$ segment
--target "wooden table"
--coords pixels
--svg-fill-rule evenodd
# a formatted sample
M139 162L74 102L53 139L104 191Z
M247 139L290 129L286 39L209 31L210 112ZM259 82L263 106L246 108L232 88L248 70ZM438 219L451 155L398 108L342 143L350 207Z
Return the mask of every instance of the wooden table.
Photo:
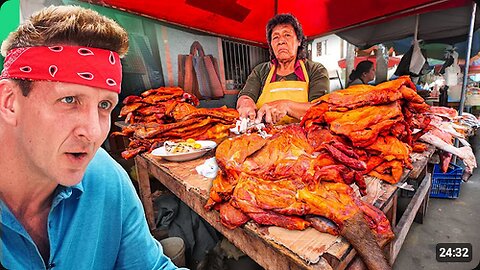
M196 160L179 163L166 161L148 154L138 155L135 160L140 192L140 197L143 204L150 229L155 229L153 204L151 199L150 174L159 181L235 245L259 264L266 269L284 270L291 269L345 269L355 256L356 252L345 239L316 231L312 228L302 231L291 231L273 226L268 227L260 226L253 222L249 222L240 228L230 230L221 225L218 211L206 211L203 207L207 201L212 180L199 175L195 172L195 167L201 164L214 154L210 153L204 157ZM397 226L396 217L398 187L371 177L367 177L368 186L367 191L368 195L361 199L373 204L385 212L393 227L396 237L386 248L389 259L392 263L397 255L416 214L430 187L430 179L426 176ZM414 162L414 171L406 170L401 180L405 182L410 174L425 167L431 154L427 154L421 161ZM311 250L295 250L300 246Z

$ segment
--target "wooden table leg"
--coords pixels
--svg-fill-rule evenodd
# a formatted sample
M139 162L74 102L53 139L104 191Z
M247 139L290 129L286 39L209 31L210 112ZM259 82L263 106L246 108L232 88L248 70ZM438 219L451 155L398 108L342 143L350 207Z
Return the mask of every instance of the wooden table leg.
M399 193L398 189L395 193L395 194L391 200L385 207L385 208L381 210L384 212L386 216L389 221L392 228L395 228L396 224L396 219L398 206L398 199ZM391 255L393 252L393 240L392 242L388 243L383 249L386 259L391 262Z
M431 177L428 173L423 180L420 185L408 206L394 229L394 232L396 237L392 243L390 258L389 258L391 265L395 261L411 226L416 215L422 203L429 192L431 184Z
M427 209L427 199L428 198L424 198L418 211L415 217L414 222L421 224L423 224L424 217ZM429 196L429 193L427 193L426 196L427 197Z
M426 210L426 200L427 199L423 198L419 209L415 216L414 221L415 222L421 224L423 224L423 217ZM410 178L409 180L414 182L414 186L416 186L417 192L423 181L427 172L427 166L425 166L415 179ZM428 198L429 194L427 191L426 198Z
M146 217L150 230L154 230L156 228L154 214L152 198L151 194L150 179L148 171L147 164L146 160L140 156L135 157L136 172L138 179L139 188L140 194L140 200L142 201Z
M431 187L431 185L428 191L427 191L423 200L420 208L414 220L416 223L423 224L424 218L426 214L428 207L429 198ZM421 180L424 181L425 179Z

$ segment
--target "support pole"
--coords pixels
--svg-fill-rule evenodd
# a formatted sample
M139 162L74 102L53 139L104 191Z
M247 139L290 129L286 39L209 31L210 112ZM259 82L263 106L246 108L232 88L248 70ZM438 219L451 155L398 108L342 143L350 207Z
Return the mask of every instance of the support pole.
M345 87L348 87L349 80L349 76L354 68L355 50L354 52L355 46L347 42L346 62L346 70L345 83Z
M418 39L418 35L419 19L419 14L416 15L415 24L414 39L414 41L417 41Z
M459 115L463 114L465 100L466 98L466 91L468 76L470 61L473 36L475 22L476 12L476 7L477 5L475 1L472 1L472 9L470 26L468 38L467 55L466 54L463 82L461 91L461 95L460 102L458 110Z
M465 66L463 80L461 91L461 95L458 110L459 117L463 114L465 100L466 98L466 89L468 77L469 68L471 55L471 51L473 36L475 22L476 12L476 7L477 5L475 1L472 1L472 9L470 26L468 38L467 55L466 53ZM454 143L455 147L459 147L459 140L455 139ZM457 156L453 156L452 162L455 164L457 163Z
M377 45L378 49L376 51L376 67L375 84L378 84L387 81L388 73L388 53L386 48L383 44L379 44Z

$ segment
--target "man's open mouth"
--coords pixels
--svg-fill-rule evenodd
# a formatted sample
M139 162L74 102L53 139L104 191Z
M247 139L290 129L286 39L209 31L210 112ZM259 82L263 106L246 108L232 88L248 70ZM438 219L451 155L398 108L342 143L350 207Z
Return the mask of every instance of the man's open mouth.
M72 156L77 159L85 158L84 157L88 154L84 152L73 152L69 153L66 153Z

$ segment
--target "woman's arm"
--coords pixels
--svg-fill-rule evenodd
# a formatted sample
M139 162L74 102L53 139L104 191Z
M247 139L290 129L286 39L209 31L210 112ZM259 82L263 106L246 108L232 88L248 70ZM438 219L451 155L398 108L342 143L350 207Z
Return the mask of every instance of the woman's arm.
M287 115L294 118L299 119L304 116L307 110L315 104L307 102L297 102L289 100L284 99L271 102L265 104L259 109L257 113L256 122L259 123L264 119L266 123L276 123L280 121L283 117Z
M248 77L244 87L239 93L236 107L239 112L241 118L249 118L254 120L256 116L256 102L260 96L264 81L269 70L269 62L257 65L252 71Z
M236 107L239 113L240 118L249 118L252 120L254 120L256 116L256 105L252 98L246 95L243 95L238 98Z
M307 61L306 64L307 71L309 75L310 80L309 85L309 96L308 100L311 101L316 99L330 92L330 82L328 72L326 68L322 64L315 62L311 61Z

